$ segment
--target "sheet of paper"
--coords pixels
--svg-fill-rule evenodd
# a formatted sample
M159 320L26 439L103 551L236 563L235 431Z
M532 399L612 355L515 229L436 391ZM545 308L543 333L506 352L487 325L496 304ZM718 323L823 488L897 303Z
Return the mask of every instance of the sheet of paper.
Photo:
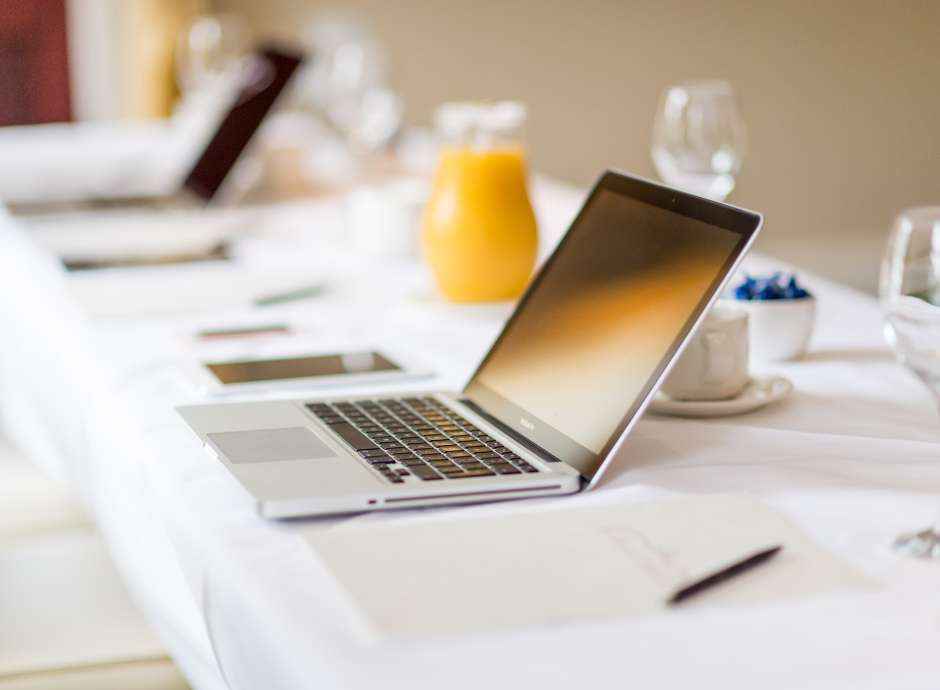
M471 517L441 517L440 513L384 522L342 525L308 534L306 539L366 617L372 630L384 636L415 636L471 632L653 614L667 609L667 599L677 588L769 546L782 543L783 551L767 562L684 602L681 606L733 605L873 586L873 581L816 545L786 519L754 499L745 496L721 495L673 498L620 505L576 506Z

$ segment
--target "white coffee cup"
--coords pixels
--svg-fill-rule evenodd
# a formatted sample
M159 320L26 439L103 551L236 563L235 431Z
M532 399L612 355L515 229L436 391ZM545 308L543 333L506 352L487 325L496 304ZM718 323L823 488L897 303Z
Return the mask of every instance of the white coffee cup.
M663 393L676 400L718 400L731 398L739 394L749 383L748 364L748 313L742 309L720 304L711 310L662 385Z
M413 258L418 256L420 244L420 226L421 216L428 193L427 185L424 181L412 179L402 179L381 185L361 187L347 194L346 203L347 224L356 249L374 255Z

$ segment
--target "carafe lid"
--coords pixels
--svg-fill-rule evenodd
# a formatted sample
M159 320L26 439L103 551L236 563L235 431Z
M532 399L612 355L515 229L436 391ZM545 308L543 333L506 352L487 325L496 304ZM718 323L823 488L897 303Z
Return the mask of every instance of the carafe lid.
M518 140L521 128L526 119L527 111L526 105L518 101L501 101L493 103L473 102L450 102L439 106L435 113L435 124L440 134L450 143L480 147L490 147L507 140Z

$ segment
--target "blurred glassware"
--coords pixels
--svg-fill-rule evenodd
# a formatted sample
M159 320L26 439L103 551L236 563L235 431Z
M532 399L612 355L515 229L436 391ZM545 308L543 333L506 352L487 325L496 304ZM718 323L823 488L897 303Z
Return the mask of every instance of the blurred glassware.
M526 113L525 105L515 102L493 104L451 103L441 106L436 113L437 126L445 141L440 157L431 195L425 211L423 230L425 254L440 290L448 299L458 302L476 302L506 300L518 297L526 287L535 262L538 238L536 220L528 197L525 155L520 136Z
M717 200L724 200L735 187L735 179L740 170L746 147L745 127L738 111L733 90L728 82L715 80L684 83L668 87L663 94L655 122L651 155L661 179L670 185L696 194Z
M364 157L371 156L386 146L402 126L403 100L386 85L386 55L381 42L371 33L366 25L353 17L331 15L315 19L307 29L305 40L308 50L314 57L308 83L309 95L315 106L323 113L355 153Z
M177 43L176 62L177 81L181 92L202 91L222 75L231 71L250 52L248 31L242 19L236 14L217 14L196 16L181 30Z
M940 406L940 207L924 207L902 211L895 220L882 265L880 288L881 303L885 318L884 330L886 338L899 360L924 382ZM940 519L934 526L917 533L902 535L895 543L895 547L920 558L940 559Z

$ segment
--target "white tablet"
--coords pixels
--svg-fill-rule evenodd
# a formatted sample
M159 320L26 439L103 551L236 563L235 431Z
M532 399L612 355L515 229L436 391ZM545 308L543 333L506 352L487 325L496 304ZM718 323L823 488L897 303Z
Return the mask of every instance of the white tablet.
M238 393L286 387L344 386L430 376L431 372L419 368L399 356L375 351L357 351L344 353L312 354L277 357L196 362L186 368L199 387L211 393Z

